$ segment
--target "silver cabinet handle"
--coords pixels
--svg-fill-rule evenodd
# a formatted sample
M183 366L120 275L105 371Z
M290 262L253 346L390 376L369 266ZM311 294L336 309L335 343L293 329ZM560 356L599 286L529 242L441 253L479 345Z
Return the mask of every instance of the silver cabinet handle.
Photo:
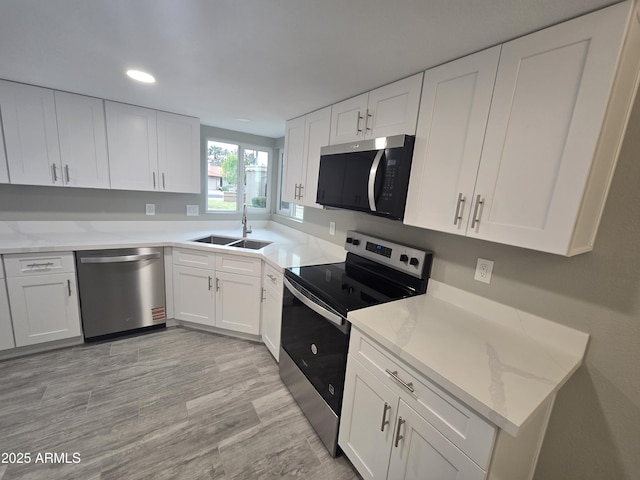
M156 189L156 174L154 171L152 175L153 177L153 188Z
M261 297L261 302L264 302L266 299L266 289L264 288L262 288Z
M397 370L392 372L388 369L386 369L386 373L390 375L390 376L404 387L411 392L414 392L415 390L412 382L407 383L398 376L398 372Z
M160 253L156 252L155 253L132 255L110 256L102 256L82 257L80 262L84 264L103 264L112 263L133 262L145 260L156 259L160 258Z
M67 164L66 163L65 167L66 183L69 183L70 181L70 174L69 165Z
M273 282L277 281L276 280L276 277L274 275L268 274L267 273L267 277Z
M67 280L68 294L69 297L73 296L72 295L71 285L71 281L69 280Z
M55 265L54 264L53 262L48 262L44 263L32 263L27 265L27 267L32 268L41 268L39 267L45 268L51 266Z
M396 431L395 446L397 448L399 444L399 441L404 438L403 435L400 435L400 430L403 424L407 423L406 422L402 417L399 417Z
M211 291L212 287L212 277L210 276L208 276L208 290Z
M56 164L55 163L53 164L52 165L53 181L56 182L58 181L57 168Z
M299 197L299 189L300 185L298 184L295 185L294 199L296 199L296 201Z
M163 171L162 176L162 186L163 190L166 190L165 179L165 174Z
M476 201L471 228L474 229L480 222L481 211L480 207L484 204L484 200L482 198L481 200L481 195L477 195Z
M299 186L299 194L298 199L301 200L302 200L303 196L302 191L304 187L301 183Z
M219 278L216 277L216 291L218 292L220 289L220 282Z
M389 424L389 422L386 418L387 413L391 408L391 406L386 402L385 401L383 412L381 427L381 432L384 432L384 427Z
M375 200L375 182L378 170L382 157L385 151L386 150L382 149L377 152L373 162L369 173L368 186L368 195L369 207L373 212L377 211Z
M360 122L364 117L362 116L360 111L358 111L357 118L357 124L356 133L358 134L362 133L362 129L360 127Z
M462 218L462 213L464 206L464 202L466 201L466 197L464 197L462 193L459 193L453 224L456 225Z
M368 108L366 112L365 127L365 132L368 132L372 130L371 126L370 128L369 125L369 119L373 117L373 114L369 113L369 109Z

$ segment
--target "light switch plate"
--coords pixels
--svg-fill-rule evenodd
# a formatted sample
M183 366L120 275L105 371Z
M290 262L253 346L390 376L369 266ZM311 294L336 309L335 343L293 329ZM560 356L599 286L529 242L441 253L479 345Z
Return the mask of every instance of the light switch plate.
M155 215L155 204L146 204L146 215Z
M478 258L474 278L474 280L485 283L489 284L491 280L492 271L494 262L486 259Z
M199 216L199 205L187 205L186 208L186 215L189 216Z

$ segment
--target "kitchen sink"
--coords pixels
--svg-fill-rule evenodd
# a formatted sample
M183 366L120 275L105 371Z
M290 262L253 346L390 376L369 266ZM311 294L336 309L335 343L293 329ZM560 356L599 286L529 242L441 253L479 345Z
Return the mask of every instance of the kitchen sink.
M213 244L220 245L228 245L237 241L242 240L236 237L231 237L212 235L211 235L198 239L192 241L203 243Z
M272 243L272 242L245 239L241 239L233 243L228 244L228 246L250 249L256 249L254 250L260 249Z

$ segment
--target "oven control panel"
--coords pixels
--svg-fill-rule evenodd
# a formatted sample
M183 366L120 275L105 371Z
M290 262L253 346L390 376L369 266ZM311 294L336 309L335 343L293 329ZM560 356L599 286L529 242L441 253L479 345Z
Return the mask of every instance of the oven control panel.
M377 262L419 278L424 278L425 268L430 269L431 261L431 252L421 250L408 246L396 243L391 241L378 238L360 232L352 231L348 231L345 243L345 249L350 252L363 257L368 258Z

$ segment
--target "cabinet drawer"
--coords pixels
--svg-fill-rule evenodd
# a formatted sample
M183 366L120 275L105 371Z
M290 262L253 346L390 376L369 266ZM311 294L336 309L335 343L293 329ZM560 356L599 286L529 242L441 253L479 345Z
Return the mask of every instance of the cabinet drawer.
M173 265L179 265L214 270L216 265L216 258L215 254L200 250L194 249L173 248Z
M349 352L389 387L400 394L404 401L426 419L443 435L467 455L483 469L488 468L496 431L496 427L455 399L393 355L354 328L351 334ZM407 384L412 384L413 393L387 372L394 372L397 377Z
M59 253L55 253L21 254L12 254L4 256L4 263L6 270L6 277L10 278L44 274L75 273L75 264L73 252L65 252Z
M265 263L264 265L262 283L264 288L268 288L274 292L272 293L282 296L283 276L281 272L276 269Z
M258 258L247 257L238 255L218 255L216 258L216 271L226 272L259 277L261 276L261 272L262 260Z

